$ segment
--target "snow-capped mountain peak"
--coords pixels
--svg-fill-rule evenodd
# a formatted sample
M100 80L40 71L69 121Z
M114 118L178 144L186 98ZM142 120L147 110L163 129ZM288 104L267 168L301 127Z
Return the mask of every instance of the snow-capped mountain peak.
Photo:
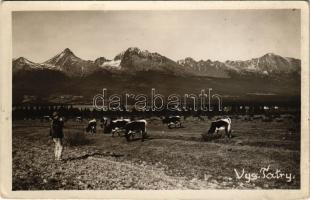
M25 64L34 65L35 63L23 57L18 57L20 58L14 59L14 61L22 64L22 63Z
M22 70L27 70L25 71L32 70L36 70L41 69L39 70L43 69L43 66L39 65L41 64L35 63L23 57L19 57L19 58L13 60L13 71L14 73Z
M57 66L61 66L65 64L65 63L69 61L70 62L78 62L82 60L76 56L75 55L69 48L66 48L60 53L43 63L50 64L52 64Z
M42 64L49 67L55 66L56 67L61 71L65 73L69 76L84 76L91 73L96 70L97 67L93 61L90 61L84 60L78 57L68 48L66 48L60 53L43 63Z

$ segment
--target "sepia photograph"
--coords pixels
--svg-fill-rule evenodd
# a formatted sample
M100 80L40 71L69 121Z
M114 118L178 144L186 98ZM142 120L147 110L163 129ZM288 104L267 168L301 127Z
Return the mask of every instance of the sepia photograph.
M302 8L235 9L127 9L73 10L12 10L11 17L12 56L8 68L11 78L11 154L11 191L53 191L82 190L86 191L101 190L110 191L135 190L168 190L302 190L302 132L308 135L310 130L302 128L302 112L308 112L309 108L303 109L302 89L308 89L308 82L303 82L303 70L309 66L303 66Z

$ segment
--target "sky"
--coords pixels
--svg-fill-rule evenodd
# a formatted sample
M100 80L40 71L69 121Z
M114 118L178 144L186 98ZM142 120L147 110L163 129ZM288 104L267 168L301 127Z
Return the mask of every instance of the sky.
M22 56L34 62L43 62L69 47L78 57L88 60L93 60L102 56L112 60L116 55L130 47L136 47L152 52L156 52L174 60L184 59L186 57L191 57L197 60L206 59L223 61L230 60L245 60L261 56L267 53L273 53L287 57L300 58L301 39L300 10L272 10L218 10L184 11L43 11L23 11L13 12L12 18L13 56L15 58Z

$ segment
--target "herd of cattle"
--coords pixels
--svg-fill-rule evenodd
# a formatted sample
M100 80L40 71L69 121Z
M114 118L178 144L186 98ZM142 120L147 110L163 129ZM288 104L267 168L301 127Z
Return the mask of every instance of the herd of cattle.
M143 142L147 136L147 122L145 119L133 120L135 119L115 118L103 117L100 121L100 125L104 133L111 133L113 138L116 134L119 136L125 135L128 142L136 137L134 136L140 135ZM296 127L290 128L287 130L291 133L295 132L299 132L300 128L299 124L300 120L300 115L288 114L276 114L272 115L252 115L245 116L241 118L237 115L231 116L235 119L241 119L244 121L260 120L263 122L269 122L273 121L278 122L282 122L286 119L292 119L292 121L296 123ZM202 140L209 140L215 138L217 138L212 136L220 136L222 135L217 133L222 130L225 131L226 138L232 138L232 130L231 125L232 123L230 118L226 116L226 117L217 118L216 120L211 122L210 126L207 132L202 134ZM166 117L161 117L162 124L167 124L167 128L178 128L182 127L182 121L180 116L170 116ZM86 133L96 133L97 125L97 119L93 119L88 122L86 129ZM40 121L50 121L51 117L47 115L42 117ZM75 118L75 122L81 123L85 120L80 116ZM204 121L205 119L199 116L198 119ZM184 115L184 121L186 118Z
M104 133L111 133L113 138L116 134L120 136L124 135L128 141L132 140L138 135L143 142L148 136L147 133L147 122L145 119L133 120L135 119L118 118L114 118L104 117L100 119L100 125ZM226 116L226 117L217 118L215 121L212 121L208 130L208 131L202 134L202 139L207 141L216 138L221 137L222 134L217 134L221 131L224 131L227 138L232 138L232 123L230 118ZM233 115L234 119L242 119L245 121L260 120L263 122L269 122L273 121L278 122L283 122L286 118L291 119L297 124L295 128L291 128L287 131L292 132L299 132L300 128L298 125L300 121L300 116L298 115L287 114L281 115L277 115L263 115L245 116L242 118L238 115ZM166 124L168 128L178 128L182 127L182 121L180 116L169 116L167 117L161 117L162 124ZM96 133L97 127L97 119L93 119L88 122L86 129L86 133ZM83 117L80 116L75 118L75 122L81 123L84 121ZM43 116L40 121L50 121L52 117L48 116ZM202 118L203 119L198 118L198 119L203 121L206 119ZM184 115L184 120L186 119Z
M138 135L140 135L141 141L144 141L147 136L147 121L144 119L140 119L138 120L121 118L117 119L113 119L108 117L103 117L100 121L100 127L102 128L104 133L111 133L113 138L116 134L119 136L125 135L128 142L133 139ZM231 119L228 117L224 117L211 122L211 125L206 135L212 135L216 134L217 135L219 131L224 130L227 137L232 139ZM181 116L170 116L161 118L163 124L167 124L168 129L174 128L178 128L182 127ZM97 129L97 120L92 118L88 123L85 129L87 133L91 133L92 134L96 133ZM82 117L76 117L75 121L80 123L84 122ZM52 120L49 116L44 116L42 119L46 121Z
M112 119L107 117L103 117L100 121L100 125L104 133L111 133L113 138L116 133L119 137L123 133L128 141L135 139L136 135L140 135L141 141L144 141L147 136L147 120L143 119L136 120L120 118L122 119ZM212 122L208 132L209 136L216 133L217 135L220 130L224 130L228 138L232 138L231 131L232 133L231 126L231 120L229 117L225 117ZM162 123L167 124L168 128L173 128L182 127L181 118L180 116L171 116L162 118ZM91 133L96 133L97 123L96 119L93 119L88 122L88 124L86 128L86 132ZM82 121L82 117L77 117L76 119L77 123Z

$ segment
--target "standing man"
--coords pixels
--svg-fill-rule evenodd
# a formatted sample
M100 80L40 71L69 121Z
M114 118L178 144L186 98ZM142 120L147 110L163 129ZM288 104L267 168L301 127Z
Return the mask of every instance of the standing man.
M64 135L63 133L63 129L64 123L62 118L60 117L59 116L58 112L54 112L53 115L50 132L50 136L51 136L55 144L55 160L60 161L61 159L62 152L63 148L62 140Z

